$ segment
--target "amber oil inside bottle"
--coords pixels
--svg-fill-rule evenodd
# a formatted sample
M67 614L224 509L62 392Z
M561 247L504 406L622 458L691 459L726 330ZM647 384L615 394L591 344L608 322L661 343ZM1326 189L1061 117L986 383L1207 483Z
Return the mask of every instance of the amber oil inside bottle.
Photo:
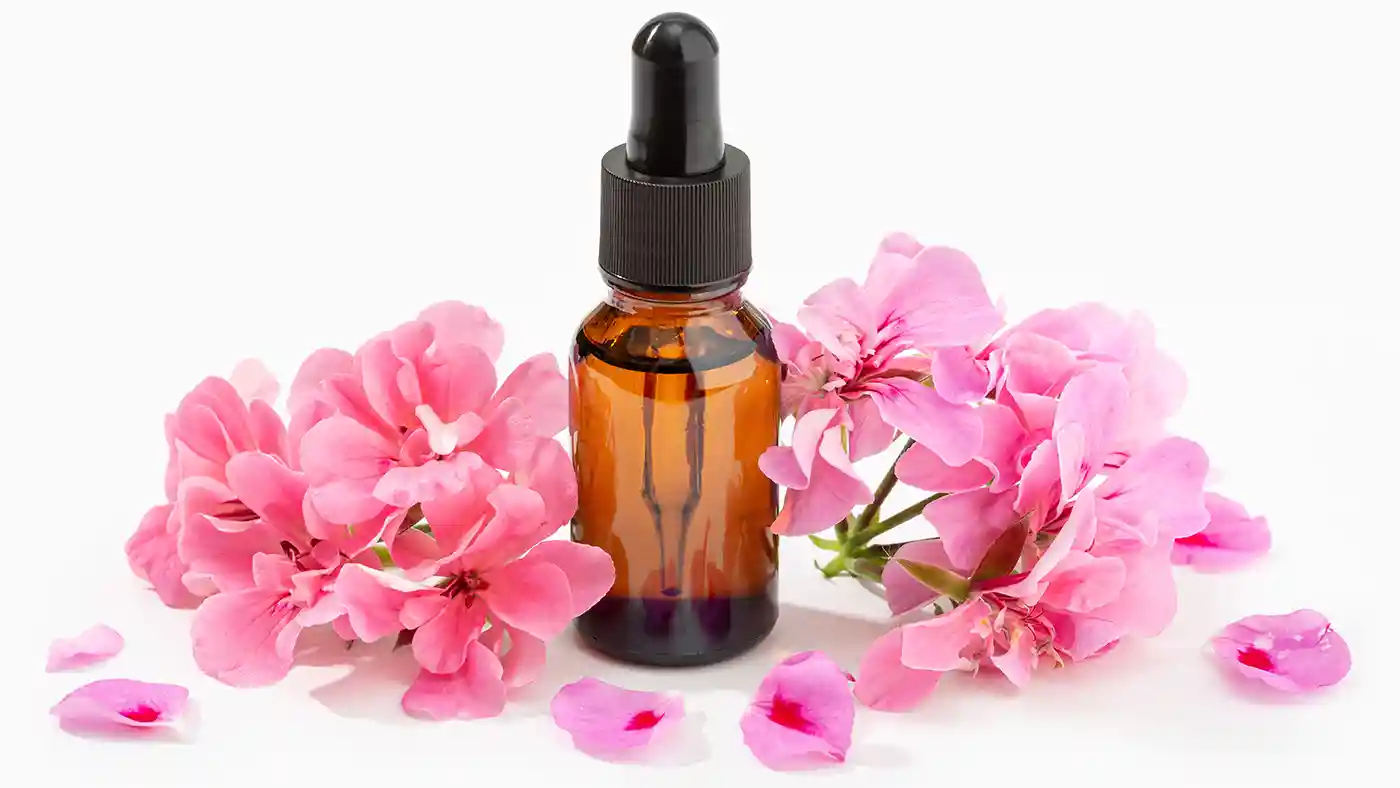
M572 539L604 549L614 561L617 579L610 593L576 622L580 634L593 649L628 662L658 665L699 665L727 659L756 645L771 631L776 619L777 542L769 527L777 514L777 489L758 467L761 454L777 442L780 372L767 319L734 289L677 295L616 289L583 323L576 338L570 371L572 452L579 486L579 505L572 526Z

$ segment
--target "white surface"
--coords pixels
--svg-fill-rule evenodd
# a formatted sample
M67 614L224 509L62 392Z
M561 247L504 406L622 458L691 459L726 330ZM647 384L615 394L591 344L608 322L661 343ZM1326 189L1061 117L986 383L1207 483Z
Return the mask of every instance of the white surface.
M1386 758L1396 689L1393 572L1396 360L1395 265L1400 262L1399 27L1391 5L1214 3L1033 5L957 11L934 4L690 3L721 38L725 132L753 158L757 267L747 293L763 307L790 317L804 295L836 275L860 276L879 236L896 228L968 250L1016 316L1089 298L1148 312L1193 381L1177 428L1210 450L1221 490L1271 518L1278 547L1263 564L1231 576L1180 575L1181 615L1166 634L1013 691L996 677L947 682L920 712L893 716L861 711L847 767L796 776L767 774L742 746L736 720L763 672L788 651L820 647L850 665L880 629L881 604L852 584L820 581L803 542L784 544L780 629L758 654L715 669L668 673L608 668L561 639L544 678L497 720L427 725L402 716L396 703L412 668L405 659L351 665L326 656L269 690L231 690L197 673L188 651L188 614L167 610L125 570L121 545L161 489L162 416L197 379L259 355L286 379L312 348L353 345L442 297L482 303L508 326L508 362L547 348L564 356L576 323L603 292L594 270L598 157L626 134L629 37L661 4L633 2L522 4L290 2L7 2L0 6L0 238L5 532L4 764L12 785L499 785L509 778L573 785L704 785L720 779L949 785L1005 779L1025 786L1345 784ZM1357 664L1341 687L1298 703L1233 693L1199 650L1209 634L1240 615L1319 608L1350 641ZM543 711L558 685L586 673L638 687L678 687L700 722L679 768L606 765L574 752ZM46 711L64 692L97 675L176 681L191 686L203 719L190 744L91 741L58 732ZM102 620L128 636L127 652L89 675L43 674L46 643Z

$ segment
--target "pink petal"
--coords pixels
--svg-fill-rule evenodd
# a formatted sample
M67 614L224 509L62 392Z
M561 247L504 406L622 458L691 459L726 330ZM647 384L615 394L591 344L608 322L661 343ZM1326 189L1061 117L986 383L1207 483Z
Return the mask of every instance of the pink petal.
M646 746L684 718L684 705L679 695L629 690L592 678L585 678L564 686L557 692L550 705L551 715L558 726L569 733L576 747L589 754L606 757Z
M933 601L938 594L917 580L895 559L886 564L882 574L885 597L893 615L899 615L922 607ZM930 539L910 542L899 548L895 555L896 559L902 559L954 569L940 540Z
M481 592L493 615L508 625L547 641L562 632L573 618L571 593L569 581L562 568L541 560L527 558L506 564L489 574L489 587Z
M473 645L477 643L486 621L486 606L478 598L469 607L463 599L432 595L424 597L414 597L407 600L401 614L401 621L406 628L415 629L412 647L416 660L425 670L440 674L452 674L459 671L469 656ZM429 611L434 613L427 617Z
M1204 499L1206 508L1210 515L1210 522L1205 529L1192 535L1176 539L1172 555L1173 564L1188 565L1205 572L1230 570L1248 564L1268 552L1271 547L1271 535L1267 520L1262 517L1251 517L1241 504L1214 493L1206 493Z
M195 613L192 628L193 650L196 664L208 675L231 686L254 687L274 684L286 676L292 665L295 646L302 627L294 621L301 609L291 603L286 592L257 587L241 591L218 594L206 600Z
M332 594L348 621L348 625L359 640L373 642L387 636L397 634L404 628L400 621L401 613L408 599L415 593L436 593L430 589L390 573L376 570L359 564L351 564L342 568L337 576Z
M439 720L484 718L498 716L504 709L506 698L506 687L502 679L503 668L493 653L479 642L472 642L460 670L445 675L423 669L403 696L402 707L411 716Z
M995 495L984 488L956 494L930 502L923 510L923 515L937 530L945 550L954 567L968 573L977 567L991 546L1018 518L1013 506L1016 493L1010 491Z
M357 354L361 380L366 398L375 413L388 424L402 426L414 424L414 408L421 403L421 392L417 391L418 386L417 371L411 358L399 355L394 346L395 334L381 336L366 343ZM415 332L414 326L402 326L396 331L400 337L411 337Z
M822 345L833 358L847 362L855 362L861 357L865 342L873 343L878 327L877 316L868 294L851 279L843 277L827 284L808 297L798 312L798 318L811 336Z
M1102 467L1113 441L1121 430L1128 403L1129 391L1127 380L1116 367L1101 364L1078 374L1065 385L1055 416L1054 435L1060 443L1061 506L1081 489ZM1079 442L1073 463L1061 437L1063 433L1072 429Z
M188 690L178 685L145 682L125 679L103 679L81 686L64 697L51 710L65 729L78 730L118 727L149 728L169 726L179 721L187 706L189 695Z
M900 321L907 341L916 347L941 348L977 345L1003 326L1003 318L991 301L976 265L968 256L958 250L945 247L927 246L918 253L908 274L883 302L883 313Z
M288 411L293 414L300 412L307 405L318 396L324 381L338 375L347 375L353 372L353 358L347 351L331 348L323 348L314 352L304 360L292 382L287 404Z
M467 482L473 465L481 461L473 455L463 453L444 460L431 460L418 466L398 466L388 469L373 488L372 494L375 499L396 508L408 508L415 504L433 500L460 492Z
M1048 583L1040 601L1046 605L1072 613L1090 612L1109 604L1118 598L1126 584L1127 568L1123 560L1114 556L1097 557L1081 552L1071 552L1056 566L1047 579Z
M987 487L993 477L993 472L988 466L974 460L957 467L949 466L936 454L922 445L915 445L900 457L896 464L896 472L899 480L914 487L928 491L956 493Z
M1170 543L1163 542L1150 547L1122 552L1118 557L1125 566L1125 580L1122 588L1113 601L1076 618L1074 643L1070 651L1071 658L1076 660L1088 658L1113 641L1130 634L1142 637L1153 637L1162 633L1175 617L1178 598L1170 559Z
M871 502L871 492L854 468L841 444L841 435L836 411L812 411L800 421L810 420L817 426L828 425L820 433L814 448L806 444L810 437L804 434L802 446L798 444L796 434L790 460L781 447L770 448L760 459L760 466L770 478L790 475L792 461L810 467L802 486L788 485L781 512L772 526L773 532L783 535L805 535L825 530L849 514L853 506Z
M848 673L821 652L803 652L783 660L763 679L752 702L740 721L745 743L761 763L774 770L804 765L812 761L843 762L851 744L854 715L854 702Z
M858 462L881 452L888 448L897 434L895 427L885 422L874 400L869 397L862 397L849 404L849 411L852 423L849 432L849 455L852 462Z
M489 511L484 525L470 535L467 545L461 553L460 561L481 572L488 571L515 559L559 528L559 524L546 521L543 499L533 490L505 482L493 488L486 496Z
M928 620L903 626L901 662L908 668L945 672L965 667L969 662L963 653L980 638L977 632L985 627L991 612L985 601L975 598L959 605L951 611Z
M907 711L917 706L932 693L941 678L942 672L907 668L902 662L903 628L896 628L878 638L862 658L855 687L855 697L864 704L877 710L893 712Z
M283 537L261 521L253 521L248 528L235 532L221 530L214 519L204 515L196 514L188 518L180 533L178 546L181 556L187 561L189 574L208 579L216 589L224 592L242 590L253 586L253 557L261 553L280 554Z
M513 470L526 460L533 449L533 438L554 436L568 426L568 385L553 354L541 353L528 359L512 371L497 391L483 414L487 424L471 448L490 463L504 470Z
M970 347L936 349L931 356L931 374L935 390L947 401L957 404L975 402L986 397L991 387L988 370L984 362L979 362Z
M374 497L373 492L380 478L396 464L396 449L384 437L355 420L343 415L336 415L319 422L307 432L300 447L300 460L312 488L310 493L313 504L330 521L340 523L356 523L370 520L384 510L386 503Z
M1019 481L1021 475L1017 460L1030 439L1015 410L998 402L985 402L975 410L982 422L982 445L976 459L994 470L995 476L989 491L996 493L1009 489Z
M1005 652L991 654L990 661L999 670L1017 687L1024 687L1028 685L1038 660L1036 655L1034 637L1022 626L1014 626L1010 632L1008 648Z
M1004 387L1011 392L1053 397L1057 397L1071 377L1084 366L1079 362L1071 349L1055 339L1028 332L1015 330L1007 336L1002 349L1002 362L1006 370Z
M556 440L549 438L540 438L535 440L526 460L512 472L509 481L513 484L531 489L541 497L545 506L544 516L547 522L561 526L569 521L577 509L578 495L576 471L567 450Z
M611 588L615 580L615 568L611 558L603 549L560 539L551 539L532 548L523 561L540 561L554 566L561 570L567 580L570 592L570 617L577 617L593 607Z
M1308 692L1332 686L1340 682L1350 671L1351 657L1348 643L1334 630L1326 617L1314 610L1302 609L1283 615L1258 615L1246 617L1227 626L1211 640L1212 649L1223 664L1231 666L1246 677L1258 679L1275 688L1290 693Z
M136 575L151 584L159 597L167 606L177 608L192 608L198 604L200 598L186 587L182 579L188 568L178 554L179 529L177 524L171 521L175 506L167 504L150 508L143 517L136 531L124 544L129 566Z
M46 672L59 672L84 668L105 661L120 652L124 646L124 640L118 632L104 624L98 624L71 638L62 638L54 640L49 647Z
M1107 477L1095 491L1100 531L1106 527L1126 533L1140 533L1145 524L1152 523L1163 538L1180 538L1202 531L1209 523L1210 515L1205 505L1203 488L1209 465L1205 452L1200 446L1186 439L1173 437L1163 440L1134 456Z
M469 345L451 345L438 349L434 355L434 365L422 373L422 390L424 406L447 422L454 422L468 415L475 419L476 428L470 436L457 445L464 445L474 438L484 424L478 414L485 409L497 384L496 373L492 360L479 348Z
M867 382L864 386L874 400L883 420L933 452L950 465L957 466L970 461L980 447L982 439L982 423L975 410L969 406L950 403L929 387L907 378L896 377Z
M532 683L542 673L545 666L546 650L545 642L524 632L495 622L480 638L480 642L491 650L501 662L503 669L502 679L508 689L515 689Z
M432 325L435 341L440 345L468 344L482 350L493 364L500 356L504 343L504 328L482 308L455 301L445 301L431 305L418 314L418 320Z
M245 359L237 364L228 379L244 402L262 401L270 403L275 402L280 389L275 376L259 359Z
M261 452L244 452L232 458L227 468L229 488L244 504L266 522L291 539L301 542L307 538L302 511L308 485L304 475L293 470L276 457Z
M813 341L797 326L774 318L770 318L773 328L772 336L775 350L779 360L786 364L791 363L796 360L800 351Z

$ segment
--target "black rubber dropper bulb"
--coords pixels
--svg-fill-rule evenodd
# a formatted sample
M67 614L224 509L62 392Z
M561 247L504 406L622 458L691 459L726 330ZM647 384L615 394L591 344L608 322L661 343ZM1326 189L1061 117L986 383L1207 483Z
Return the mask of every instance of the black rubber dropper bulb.
M711 292L744 282L751 265L749 159L742 150L724 141L720 118L717 39L709 27L692 15L669 12L648 20L632 39L631 114L627 139L606 152L602 159L599 267L606 281L615 286L650 292Z
M700 20L686 13L666 13L645 23L633 39L632 114L626 149L628 163L634 170L654 176L687 177L712 172L724 163L724 145L720 119L718 75L718 42L712 31Z

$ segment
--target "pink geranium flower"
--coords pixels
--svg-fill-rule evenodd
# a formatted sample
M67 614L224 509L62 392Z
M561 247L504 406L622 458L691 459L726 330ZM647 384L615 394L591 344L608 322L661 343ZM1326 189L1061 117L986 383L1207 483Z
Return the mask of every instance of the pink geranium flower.
M213 517L190 517L180 535L180 549L192 572L207 578L221 592L205 600L196 611L193 624L193 645L196 664L209 675L233 686L262 686L284 679L293 664L296 643L304 628L330 623L346 634L343 611L328 602L327 595L343 565L352 561L378 566L378 559L372 551L346 556L334 542L316 538L311 532L327 528L304 503L308 487L305 476L271 455L246 451L228 462L228 478L252 518L238 521L237 527Z
M1199 571L1220 571L1238 568L1253 561L1269 551L1272 539L1267 520L1262 517L1251 517L1241 504L1214 493L1206 493L1205 504L1210 516L1208 525L1202 530L1175 540L1172 557L1174 563L1193 567Z
M1348 644L1332 627L1327 618L1316 611L1304 609L1283 615L1258 615L1246 617L1226 627L1209 642L1220 662L1249 678L1256 679L1284 692L1297 693L1312 691L1332 686L1340 682L1350 671L1351 659Z
M98 624L73 637L56 639L49 647L46 670L50 672L56 672L80 669L102 662L118 654L124 646L124 639L117 631L103 624Z
M494 712L508 687L530 681L542 658L543 645L599 600L613 584L614 568L608 555L595 547L559 540L544 541L572 515L577 495L572 471L562 447L555 441L541 438L523 469L505 481L494 471L472 477L467 487L424 506L433 528L432 536L415 531L405 532L403 550L414 557L407 577L358 566L345 567L337 580L333 603L346 614L349 627L363 641L373 641L405 629L413 630L412 649L423 671L404 699L407 711L437 718Z
M392 522L396 513L461 490L474 467L483 462L510 471L522 463L535 438L553 436L566 426L567 386L551 354L536 355L518 366L497 389L494 365L501 351L501 328L479 308L446 301L424 310L417 319L370 340L353 355L332 349L318 351L305 363L293 386L294 422L302 410L319 406L332 412L309 427L299 447L300 462L309 475L311 504L323 518L335 523ZM359 532L370 544L382 536L392 549L395 533L386 527L377 532Z
M129 728L158 728L169 727L179 722L188 704L189 692L182 686L123 679L105 679L89 683L68 694L50 710L64 729L77 731Z
M164 603L173 607L195 607L200 599L218 590L206 576L191 572L179 549L181 534L190 518L212 519L218 528L236 531L256 517L231 487L226 469L234 456L250 451L285 459L288 449L287 432L279 415L264 398L270 390L266 380L251 384L246 400L228 380L211 376L195 387L166 419L166 435L169 455L165 480L166 502L149 509L125 547L131 571L151 584ZM248 367L244 364L240 378L248 379Z
M866 655L856 687L857 698L877 708L900 710L912 707L933 690L937 681L919 673L994 666L1016 685L1025 685L1043 658L1056 664L1092 658L1126 636L1150 637L1160 633L1174 617L1176 597L1169 556L1175 535L1203 527L1207 517L1204 503L1205 457L1197 445L1179 438L1168 438L1132 457L1119 468L1109 468L1101 483L1061 504L1061 485L1078 485L1083 466L1057 463L1056 474L1032 500L1044 502L1053 520L1043 523L1020 507L1026 488L996 493L985 487L941 498L925 507L924 516L938 529L939 539L912 542L901 547L883 573L887 600L894 614L908 613L936 602L953 610L899 628L881 638ZM1067 442L1074 457L1093 456L1094 433L1082 432L1087 438Z
M576 747L587 753L603 757L610 757L648 746L675 726L684 717L684 703L678 695L625 689L593 678L586 678L562 686L550 704L551 716L559 727L569 733Z
M803 328L779 321L774 329L775 347L786 368L783 389L783 414L797 416L798 429L810 434L818 423L836 436L851 462L874 454L888 446L897 432L904 432L954 466L969 461L981 442L981 422L963 398L930 386L930 357L919 354L981 342L1002 324L1002 317L990 301L975 264L959 251L942 247L924 247L905 235L887 237L872 262L863 285L844 278L823 287L806 300L797 317ZM789 486L784 506L797 511L788 515L786 534L812 533L832 525L831 506L803 505L802 500L820 488ZM817 451L827 452L828 441L806 439L801 446L770 450L781 458L771 462L775 468L812 467Z
M753 700L740 722L745 743L761 763L773 769L784 769L824 762L843 762L851 745L854 720L854 706L849 675L827 656L819 652L803 652L783 660L762 681Z

